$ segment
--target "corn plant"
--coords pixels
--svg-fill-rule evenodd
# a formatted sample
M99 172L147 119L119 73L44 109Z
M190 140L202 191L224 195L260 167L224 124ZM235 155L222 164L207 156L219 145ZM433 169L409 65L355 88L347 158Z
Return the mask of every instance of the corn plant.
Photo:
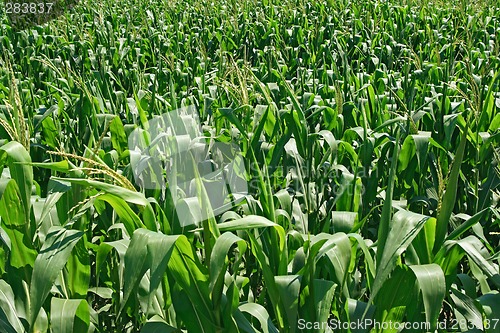
M500 162L500 24L496 0L466 1L291 0L239 1L105 1L97 3L83 0L29 27L17 25L2 7L0 22L0 331L5 332L338 332L500 332L499 208ZM236 179L245 183L244 190L231 187Z

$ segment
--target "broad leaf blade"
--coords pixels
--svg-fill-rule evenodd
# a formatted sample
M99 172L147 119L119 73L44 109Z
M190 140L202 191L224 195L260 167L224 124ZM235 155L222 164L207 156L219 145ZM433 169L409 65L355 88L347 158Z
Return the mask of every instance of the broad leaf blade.
M64 299L53 297L51 301L50 321L51 323L51 332L56 333L66 333L79 332L86 333L90 324L90 315L87 302L83 299Z
M30 289L30 300L31 304L30 315L30 324L33 324L54 282L66 263L71 253L73 248L83 235L83 232L75 230L70 230L60 227L52 227L49 232L40 252L35 261Z

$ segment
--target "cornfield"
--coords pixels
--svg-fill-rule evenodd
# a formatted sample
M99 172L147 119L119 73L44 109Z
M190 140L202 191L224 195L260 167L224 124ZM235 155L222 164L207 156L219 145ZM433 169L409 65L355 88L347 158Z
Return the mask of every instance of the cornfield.
M22 27L9 14L13 3L3 0L0 23L0 332L104 332L282 333L317 332L500 332L500 237L500 3L495 0L261 0L132 0L74 1L66 8L63 1L54 1L57 15Z

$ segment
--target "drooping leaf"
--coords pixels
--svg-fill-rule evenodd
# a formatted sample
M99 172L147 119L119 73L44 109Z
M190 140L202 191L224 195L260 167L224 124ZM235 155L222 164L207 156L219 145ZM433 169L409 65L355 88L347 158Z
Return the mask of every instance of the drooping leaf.
M217 239L211 254L210 263L210 288L212 296L212 301L217 309L222 296L224 277L227 267L225 260L231 247L235 244L237 245L240 255L244 254L247 248L246 242L242 239L230 232L225 232Z
M163 333L180 332L182 331L178 329L169 325L160 317L156 315L155 315L147 321L144 325L141 330L141 333Z
M274 325L268 313L264 307L259 304L255 303L246 303L239 306L239 311L248 313L258 320L261 326L262 333L279 333L278 329Z
M14 294L10 285L5 282L4 280L0 280L0 327L3 332L9 333L24 332L24 328L18 316L16 308Z
M477 300L480 305L481 304L482 309L486 320L485 323L485 331L489 333L490 332L500 332L500 295L497 290L492 292L481 296Z
M54 282L66 263L74 247L84 233L76 230L68 230L59 226L55 226L50 229L45 242L42 247L34 263L33 274L30 287L30 301L31 305L30 312L30 324L33 324Z
M297 275L287 275L285 276L275 276L275 282L280 296L280 300L282 303L285 310L286 316L286 322L289 328L290 332L296 332L297 323L297 319L299 300L299 295L301 280L301 276Z
M428 265L415 265L409 266L416 278L423 300L426 318L426 323L430 323L430 330L435 330L439 314L446 292L446 286L444 274L440 266L436 264L430 264Z
M51 308L50 315L51 331L54 333L66 333L79 332L86 333L90 325L90 319L89 306L86 300L82 299L64 299L53 297L51 300Z
M151 271L151 277L149 294L151 294L158 288L166 269L176 242L180 236L169 236L143 229L137 229L133 235L124 257L124 266L125 270L124 279L124 290L122 302L120 309L123 309L126 303L142 277L148 269Z
M379 261L377 263L377 272L371 292L370 299L374 299L381 287L387 279L392 271L396 267L396 262L399 257L406 249L424 225L427 220L431 219L430 217L404 210L400 210L394 214L392 223L391 224L392 228L388 232L387 242Z

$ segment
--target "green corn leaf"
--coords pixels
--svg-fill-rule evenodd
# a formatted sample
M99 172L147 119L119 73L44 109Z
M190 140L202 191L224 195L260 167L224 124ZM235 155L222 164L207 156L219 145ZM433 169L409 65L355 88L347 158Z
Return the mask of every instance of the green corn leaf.
M48 169L51 170L65 173L69 173L71 171L71 167L70 162L69 164L67 160L60 160L62 161L53 162L41 163L33 162L29 164L32 166Z
M350 239L345 233L339 232L333 235L321 234L317 235L312 241L311 255L314 254L315 243L317 239L326 239L326 241L321 247L315 256L315 265L324 255L329 264L329 269L333 271L333 280L339 287L345 297L349 297L349 291L346 284L347 275L348 275L352 252Z
M34 323L43 304L50 291L51 287L65 265L73 249L84 233L76 230L68 230L62 227L56 226L50 229L45 242L35 260L30 288L30 301L31 305L30 312L30 327Z
M347 233L351 232L358 219L358 215L356 212L334 211L332 214L332 226L334 232L342 232Z
M233 325L235 325L235 328L231 328L234 330L232 331L239 330L240 332L249 333L257 333L259 332L245 316L239 309L234 310L234 311L232 315ZM252 303L250 304L254 304L256 303Z
M25 330L18 316L16 308L14 294L11 287L8 283L3 280L0 280L0 327L3 332L10 333L15 333L24 332Z
M446 238L446 240L453 240L458 238L459 237L477 223L478 223L486 212L490 210L489 208L486 208L481 211L477 213L473 216L468 219L464 222L457 228L452 231Z
M407 211L401 210L395 213L391 225L393 226L389 231L385 248L384 248L379 261L377 261L377 272L371 292L370 299L373 300L384 283L388 278L392 271L396 267L396 262L399 257L406 249L422 228L427 220L431 219L430 217Z
M117 152L121 155L123 148L123 147L127 147L127 140L124 129L123 124L119 117L115 116L111 122L110 126L109 127L111 134L111 139L113 147Z
M497 291L493 291L489 293L481 296L476 301L481 305L484 315L485 319L484 323L485 328L485 332L489 333L498 332L500 331L500 293Z
M442 202L441 209L437 217L436 228L436 239L434 245L434 254L441 248L447 233L450 219L455 205L458 185L458 180L467 141L468 124L467 124L461 138L460 144L456 153L446 187L446 191L443 197Z
M299 295L301 283L301 276L297 275L288 275L284 276L276 276L274 277L277 288L286 316L286 323L288 326L291 333L296 332L297 324L297 319L299 300Z
M85 244L84 237L74 247L66 265L66 270L64 271L64 275L68 289L71 298L85 298L87 295L91 278L91 267L90 256Z
M175 280L177 285L185 295L185 299L191 304L195 305L191 313L182 312L178 313L183 319L192 321L193 317L193 312L198 321L192 324L197 326L199 332L213 332L215 328L214 324L217 322L211 306L210 297L208 273L205 267L201 265L196 255L192 250L191 245L186 237L181 235L176 242L173 252L168 262L167 271ZM176 297L173 297L175 306Z
M54 180L70 182L70 183L75 184L91 187L93 187L97 189L116 196L130 203L136 204L142 206L147 206L149 203L142 193L132 191L119 186L101 182L95 180L87 179L69 178L65 178L53 177Z
M374 260L373 261L373 256L368 245L368 241L362 238L362 236L358 234L354 233L351 233L347 235L351 240L352 241L356 241L358 245L361 249L363 253L365 258L365 262L368 269L367 274L367 283L370 288L372 284L376 274L376 270Z
M22 206L22 200L20 191L15 180L11 179L0 179L0 213L2 228L8 236L10 241L10 265L15 268L24 270L22 278L29 283L31 275L31 268L34 264L37 253L33 246L30 236L31 234L29 222Z
M439 314L444 298L447 293L444 274L440 266L436 264L430 264L428 265L413 265L409 267L415 276L423 299L426 319L426 323L430 323L430 330L435 330Z
M215 318L205 313L195 305L192 300L183 289L174 285L174 288L172 292L172 300L176 315L176 319L179 323L181 320L183 324L188 332L192 332L211 333L221 329L216 325Z
M449 287L454 279L456 272L457 266L465 254L466 256L476 264L497 287L500 287L500 276L498 273L498 266L491 261L489 252L486 249L480 240L475 236L469 236L459 240L450 240L445 242L435 258L435 262L441 266L447 278L447 286Z
M140 332L143 333L169 333L182 332L181 330L171 326L160 317L156 315L152 317L145 323Z
M40 310L34 323L31 327L31 331L34 332L38 333L39 332L44 333L48 332L49 326L49 320L46 312L43 307Z
M50 315L51 331L54 333L67 333L80 332L84 333L87 332L90 325L90 319L89 306L85 299L64 299L53 297L51 300L51 308Z
M345 211L357 213L359 209L361 198L362 187L362 183L361 178L357 177L352 174L347 172L343 172L341 180L341 187L337 198L336 207L338 211ZM352 230L348 230L348 232Z
M254 229L252 228L257 228L274 227L279 229L280 226L277 224L264 217L253 215L249 215L242 218L237 219L227 222L217 224L219 230L222 232L226 231L247 230ZM202 229L198 229L195 231L199 231Z
M433 262L434 255L433 254L433 247L435 239L436 221L435 219L429 219L424 225L423 229L419 232L413 241L411 245L415 251L418 257L418 264L428 264Z
M399 145L400 131L398 131L394 145L392 159L393 163L391 164L386 193L381 216L380 221L380 225L378 230L378 234L377 257L377 263L381 263L383 255L385 251L386 242L387 242L393 225L392 218L392 208L393 192L395 180L396 175L397 165L396 161L398 160L399 152Z
M266 110L259 121L255 133L252 134L251 145L254 151L257 151L259 141L265 128L267 135L271 136L276 127L276 120L271 110L273 108L270 106L266 106Z
M118 282L121 287L123 286L124 266L124 259L125 255L130 243L130 239L120 239L120 240L109 242L104 242L99 245L97 249L96 258L96 276L99 280L100 273L103 269L107 261L107 257L112 250L115 250L118 256L119 261L116 273L114 273L118 275Z
M225 260L231 247L235 244L237 245L240 255L244 254L247 248L246 242L242 239L230 232L225 232L217 239L211 254L210 263L210 288L212 296L212 301L216 307L220 302L222 296L224 277L227 267Z
M142 277L134 293L136 296L141 309L143 311L147 318L156 315L163 317L167 317L164 308L169 307L172 305L171 299L169 299L169 292L170 292L168 283L165 278L163 288L157 288L151 291L151 275L149 269ZM165 273L161 276L164 277ZM165 297L163 296L165 291ZM136 302L131 304L137 304Z
M123 223L128 234L132 235L137 228L144 228L146 227L141 220L130 207L123 199L115 195L109 194L99 195L95 200L98 201L104 201L110 204Z
M20 196L25 216L29 216L30 212L31 202L30 198L33 184L33 171L29 163L31 163L31 157L24 147L20 143L12 141L0 147L0 167L5 164L8 165L12 179L16 181L19 187Z
M259 304L255 303L246 303L239 306L239 310L242 312L246 312L258 320L261 326L262 333L279 333L278 329L274 325L267 311L264 307Z
M152 208L150 203L142 193L133 191L119 186L105 183L89 179L67 178L63 178L53 177L54 180L66 181L71 183L95 188L111 195L105 196L101 199L105 200L113 206L124 218L127 222L127 231L132 231L132 223L142 227L144 226L151 230L156 230L157 228L153 217ZM126 202L138 205L144 207L144 215L149 217L144 219L144 225L135 215L128 206L128 208L116 198L122 199Z
M457 319L458 328L464 330L471 327L472 325L481 330L484 330L483 320L481 312L476 305L473 299L452 287L451 290L450 297L453 303L453 310ZM463 325L466 319L468 325ZM465 320L459 320L463 318Z
M398 163L398 172L405 170L408 166L413 157L416 156L420 172L424 171L424 167L427 159L427 154L429 145L429 141L431 133L429 132L422 132L422 134L416 134L407 136L403 143L399 156Z
M43 202L43 208L41 212L40 216L37 220L38 232L38 236L43 243L46 235L50 227L61 224L57 215L57 209L56 205L63 196L66 193L72 188L68 183L50 180L48 186L48 192L47 196Z
M345 321L354 322L365 323L373 319L375 309L373 307L369 308L367 303L357 300L349 298L345 304L347 317ZM368 325L358 326L360 327L356 327L351 330L352 333L365 333L369 332L370 328ZM368 312L364 315L366 310Z
M259 264L262 271L263 280L266 287L267 292L271 301L274 312L278 322L278 327L280 328L284 327L284 321L285 311L282 304L279 300L280 299L278 287L275 282L273 272L268 262L269 261L265 253L261 244L251 231L248 235L250 239L251 249Z
M334 300L335 290L337 285L332 281L316 279L313 281L314 287L314 304L316 304L316 316L315 321L322 323L327 322L330 316L331 309L332 303ZM326 330L320 329L317 333L322 333Z
M378 322L383 323L393 323L390 329L384 330L382 328L378 328L375 332L388 332L395 333L397 332L395 323L401 323L410 307L416 307L415 287L415 278L413 274L409 273L407 267L396 267L392 273L391 277L387 279L380 289L380 291L375 300L375 317ZM369 307L365 307L365 313L368 313Z
M149 268L151 272L150 289L148 294L152 294L159 286L165 272L176 242L180 236L169 236L143 229L137 229L133 235L124 257L124 266L125 270L124 277L124 292L120 309L122 310L132 293L137 287L142 277Z

